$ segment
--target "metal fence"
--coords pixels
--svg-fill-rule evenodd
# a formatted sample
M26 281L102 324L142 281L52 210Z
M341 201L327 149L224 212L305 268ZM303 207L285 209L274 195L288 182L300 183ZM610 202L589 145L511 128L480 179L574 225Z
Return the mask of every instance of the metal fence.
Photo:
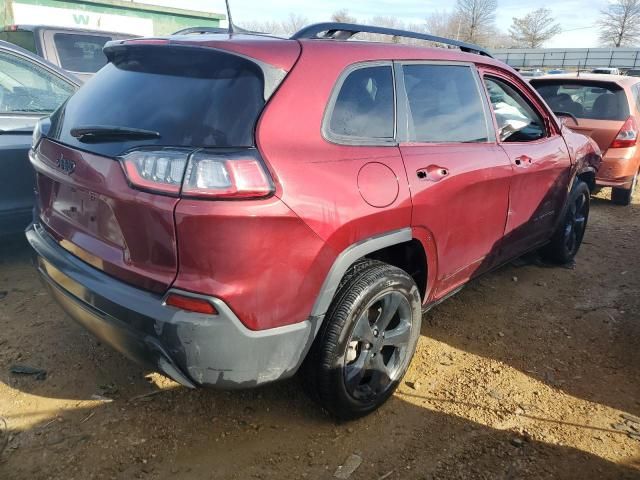
M590 49L497 49L490 52L497 58L515 68L566 68L573 69L578 67L588 69L600 67L614 67L627 69L632 68L640 68L640 48L592 48Z

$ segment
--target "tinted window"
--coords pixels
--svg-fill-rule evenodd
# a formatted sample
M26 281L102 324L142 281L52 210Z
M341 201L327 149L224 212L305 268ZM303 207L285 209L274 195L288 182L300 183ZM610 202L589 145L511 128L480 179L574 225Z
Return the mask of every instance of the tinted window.
M19 46L34 53L37 53L35 41L35 34L30 31L2 31L0 34L0 40L4 40Z
M252 146L254 126L265 103L263 72L255 63L235 55L208 49L146 45L135 47L117 48L113 61L101 70L88 82L53 116L50 134L63 143L109 156L119 155L127 149L141 145L160 145L180 147L231 147ZM100 142L93 144L84 143L70 135L71 128L83 126L114 126L149 130L160 133L159 139Z
M423 65L405 65L403 68L405 85L408 97L409 133L409 141L442 143L453 142L479 142L487 140L487 126L479 90L471 69L465 66Z
M545 100L554 112L568 112L579 118L606 120L626 120L629 115L629 108L624 90L614 83L573 80L547 82L541 81L532 81L531 83Z
M540 116L519 92L509 84L498 79L486 77L484 81L489 95L498 127L499 139L504 142L525 142L539 139L545 136L544 122Z
M107 59L102 50L106 42L112 40L111 37L106 36L57 33L54 36L54 42L62 68L73 72L86 73L95 73L107 63Z
M55 110L76 88L39 65L23 57L3 52L0 52L0 113L25 113L48 114Z
M393 78L391 66L372 66L357 69L348 74L341 87L331 114L329 125L330 132L333 136L378 139L392 139L394 135L394 99Z

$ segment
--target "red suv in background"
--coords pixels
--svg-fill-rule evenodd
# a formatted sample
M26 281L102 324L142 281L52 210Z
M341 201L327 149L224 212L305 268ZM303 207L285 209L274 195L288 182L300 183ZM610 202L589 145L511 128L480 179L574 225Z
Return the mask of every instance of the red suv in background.
M26 234L37 254L38 267L53 296L71 316L116 349L165 373L182 385L245 388L289 377L300 369L307 388L333 415L349 419L373 411L391 395L409 366L419 336L422 310L460 289L469 280L539 246L547 259L569 262L577 253L587 225L590 192L601 157L596 145L586 137L563 128L534 90L514 70L484 54L478 47L422 34L346 24L320 24L304 29L289 40L261 36L211 34L113 42L104 49L110 63L36 130L31 158L37 173L40 214ZM394 44L341 41L362 30L454 44L464 51Z

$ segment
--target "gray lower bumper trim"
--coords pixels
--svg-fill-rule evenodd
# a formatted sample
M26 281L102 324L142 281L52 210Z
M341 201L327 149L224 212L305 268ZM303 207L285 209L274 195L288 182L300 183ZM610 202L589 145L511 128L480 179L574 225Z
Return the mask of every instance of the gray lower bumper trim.
M314 319L283 327L260 331L253 331L246 328L222 300L212 297L204 297L216 306L219 315L206 315L186 312L164 305L162 297L126 284L109 276L85 263L62 248L39 225L33 225L26 231L27 239L38 255L38 269L53 295L69 315L101 339L134 360L151 365L186 386L202 385L226 388L246 388L289 377L296 372L310 347L319 321Z

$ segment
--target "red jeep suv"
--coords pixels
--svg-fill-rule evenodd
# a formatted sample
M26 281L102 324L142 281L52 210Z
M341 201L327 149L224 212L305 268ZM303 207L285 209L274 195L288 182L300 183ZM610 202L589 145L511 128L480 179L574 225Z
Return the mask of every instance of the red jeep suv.
M409 366L420 332L422 312L477 276L538 247L551 261L569 262L579 249L587 224L590 194L601 155L590 139L564 128L533 89L516 72L475 46L423 34L347 24L320 24L305 28L289 39L243 34L200 34L110 42L104 49L110 62L36 130L30 159L37 173L39 213L26 235L37 255L37 266L51 293L70 316L119 351L160 371L184 386L251 387L300 374L307 388L329 412L344 419L371 413L391 395ZM460 49L345 40L361 31L410 37L452 45Z

